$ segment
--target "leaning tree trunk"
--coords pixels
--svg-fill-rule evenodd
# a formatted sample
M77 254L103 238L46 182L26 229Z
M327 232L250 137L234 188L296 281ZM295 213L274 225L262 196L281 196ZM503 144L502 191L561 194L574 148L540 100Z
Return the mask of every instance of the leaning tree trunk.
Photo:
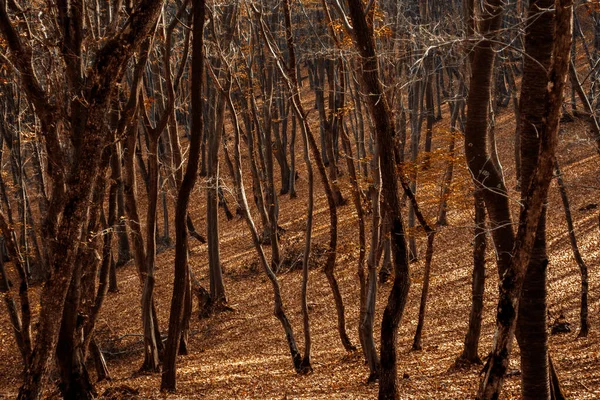
M240 207L249 228L254 246L259 256L260 263L270 282L273 290L274 315L280 322L284 330L291 355L294 368L297 373L302 372L301 364L302 362L302 357L298 349L293 330L285 311L280 288L279 282L276 275L270 267L263 250L261 246L261 242L247 202L243 180L242 165L242 161L240 151L240 129L234 104L230 92L227 95L227 100L233 124L234 134L234 156L236 188L239 190L239 197L241 201Z
M568 235L575 260L580 269L581 276L580 305L580 329L578 337L587 337L590 326L588 315L588 290L589 286L588 277L588 268L580 253L575 233L569 200L558 160L556 160L554 165L556 173L558 186L565 214L568 230Z
M312 155L316 162L318 171L326 194L330 218L330 233L328 253L324 271L333 294L336 307L338 322L338 333L343 346L348 352L356 349L351 342L346 332L345 311L343 301L337 280L334 273L337 249L337 211L333 193L323 161L307 118L307 114L304 109L301 100L297 77L294 37L291 22L291 17L288 0L284 0L284 14L288 49L289 67L285 67L282 63L278 62L280 70L284 76L291 94L292 106L301 126L302 131L306 134ZM277 58L281 57L269 42L269 47L273 55ZM266 33L263 28L263 35L268 43Z

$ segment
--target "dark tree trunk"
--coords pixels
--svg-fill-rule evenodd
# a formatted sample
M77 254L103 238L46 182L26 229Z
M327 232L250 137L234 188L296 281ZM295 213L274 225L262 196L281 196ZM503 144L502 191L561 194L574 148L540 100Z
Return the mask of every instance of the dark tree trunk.
M201 137L203 130L202 105L202 80L204 65L203 37L205 18L205 0L193 0L193 7L192 80L191 86L192 100L192 116L191 139L187 167L178 194L175 219L176 233L175 276L169 322L169 332L165 349L164 363L161 384L161 390L176 391L176 357L180 344L182 328L184 328L182 320L186 297L191 296L188 257L188 235L186 221L190 196L197 179L200 154Z
M381 185L380 156L379 145L375 143L372 161L373 186L371 191L372 213L371 242L370 249L367 261L368 273L366 281L364 315L361 319L359 325L361 340L365 346L363 350L369 367L370 373L368 381L374 381L378 379L379 375L380 362L375 343L373 330L375 314L375 306L377 295L377 285L378 247L381 240L381 236L388 236L389 228L387 224L381 224ZM384 230L383 226L388 228Z
M525 203L538 161L538 155L541 139L539 133L544 128L546 89L549 81L544 71L550 69L553 43L551 34L554 26L553 13L546 11L554 5L555 0L533 0L529 3L527 32L524 46L528 56L524 58L524 67L520 101L520 112L519 131L521 138L521 198ZM519 305L517 334L521 351L522 387L522 395L524 399L545 399L550 397L550 390L548 361L548 340L546 326L546 269L548 262L546 251L546 233L545 229L546 213L544 205L541 215L528 265L526 269Z
M97 378L97 382L105 380L112 380L104 357L100 348L97 343L95 338L92 338L90 345L90 348L94 362L96 370Z
M487 243L486 237L485 214L485 205L480 192L474 193L475 211L475 218L473 260L472 287L472 299L468 330L465 339L463 351L456 364L467 363L482 363L478 353L478 348L483 315L483 301L485 286L485 254Z
M79 264L74 272L67 296L63 313L62 321L56 353L61 376L61 382L59 385L64 400L87 399L94 399L97 394L90 380L83 357L82 341L78 338L82 335L81 317L78 312L78 306L80 301L81 289L81 279L83 263L87 257L80 257Z
M219 95L219 100L217 104L217 115L216 130L210 130L208 134L207 165L207 234L209 254L210 284L210 293L213 305L227 302L222 272L220 257L218 209L219 166L218 153L223 124L224 102Z
M30 62L31 49L22 42L4 8L0 12L0 29L15 57L14 63L22 72L28 97L33 103L42 123L45 141L52 158L54 186L52 199L46 221L43 238L48 244L50 277L41 292L41 307L37 340L24 381L17 398L34 400L40 398L58 338L59 325L68 288L66 282L70 282L85 220L88 214L93 186L89 182L100 173L100 153L110 140L104 121L118 82L123 76L126 64L154 25L162 3L156 0L146 0L137 4L132 18L124 31L110 38L97 53L92 64L86 70L87 76L84 83L80 75L81 71L81 37L76 34L83 24L81 11L75 4L72 9L75 28L65 37L64 46L68 82L83 96L69 94L71 118L63 118L61 112L48 102L49 98L37 81ZM70 126L70 136L73 140L75 163L69 167L58 139L59 126Z
M359 228L358 234L359 238L359 253L357 274L359 278L360 286L360 311L359 315L360 321L364 320L366 313L367 286L364 268L366 253L366 239L364 215L364 211L362 206L356 166L354 164L352 148L345 124L346 123L342 123L341 133L343 148L346 156L346 160L349 174L352 185L352 195L354 205L356 210ZM365 352L366 341L359 326L359 334L362 350ZM368 355L365 353L365 357Z
M433 231L427 234L427 243L424 274L423 283L417 327L413 342L412 349L415 350L422 350L422 331L424 326L424 322L429 289L431 270L431 265L433 253L433 248L436 231Z
M363 91L370 94L367 98L369 109L374 121L378 145L383 149L388 149L380 154L380 166L382 173L382 188L384 207L391 224L391 233L395 275L392 288L383 315L381 329L381 361L379 383L379 399L394 399L398 398L397 377L397 365L396 346L398 326L405 307L410 285L408 258L404 229L400 209L400 200L396 172L396 164L393 151L395 147L394 138L395 132L394 125L387 99L380 79L372 28L367 22L362 2L358 0L347 0L353 28L355 44L361 56L362 69L361 80Z
M12 296L9 285L9 280L5 269L3 260L4 254L0 255L0 293L3 298L6 305L16 342L20 352L25 367L27 366L31 348L27 347L25 336L26 334L23 330L23 326L21 319L15 300ZM32 345L29 342L29 347Z
M541 265L535 267L530 271L530 260L534 263L544 254L534 250L540 243L538 232L542 231L545 204L554 166L555 155L558 139L558 129L562 106L564 86L568 72L572 34L571 27L573 9L571 0L557 0L555 7L555 28L534 34L533 39L552 43L546 51L552 53L552 64L548 73L534 75L529 71L524 78L522 91L526 92L527 86L535 87L543 80L543 107L539 110L532 105L527 105L541 114L526 114L523 93L521 103L521 123L527 125L527 121L533 122L540 121L537 133L539 140L539 151L536 163L530 174L523 173L531 182L523 192L525 201L519 219L519 227L512 253L512 261L501 278L494 345L476 398L483 399L491 399L498 398L508 364L517 317L517 311L523 312L526 307L519 307L521 289L530 291L522 296L525 304L538 304L545 295L545 271L548 264L547 259L543 259ZM522 357L523 369L523 396L527 398L550 398L549 387L548 360L546 342L543 337L539 341L544 358L536 368L543 371L546 376L541 376L538 371L524 371L534 367L530 364L534 355ZM520 332L520 343L532 344L532 337L527 334L541 325L540 319L533 316L532 325L519 326ZM547 13L551 19L553 15L544 9L541 16L535 18L538 22ZM535 20L528 27L535 31ZM539 11L535 8L531 8L531 15ZM534 42L533 51L537 46L546 47ZM523 171L527 162L523 159ZM537 2L532 2L530 6L535 7ZM538 52L537 56L546 57ZM521 314L521 319L528 318Z
M144 352L145 358L141 370L143 371L158 372L160 363L157 341L161 338L155 334L154 324L155 313L152 312L154 302L153 297L155 284L156 248L156 231L157 225L156 221L157 213L159 173L158 168L158 138L152 134L150 139L148 168L149 174L149 194L146 223L146 244L145 275L142 296L142 320L144 336Z

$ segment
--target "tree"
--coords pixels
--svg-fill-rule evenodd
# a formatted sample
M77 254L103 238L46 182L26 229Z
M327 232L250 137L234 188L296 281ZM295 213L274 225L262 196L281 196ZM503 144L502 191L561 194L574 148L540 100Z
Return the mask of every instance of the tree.
M46 87L38 78L32 58L33 50L29 41L23 39L17 30L16 23L7 12L20 12L14 2L9 9L5 1L0 4L0 30L10 50L10 56L20 76L22 85L40 120L49 159L49 172L52 179L51 199L42 230L44 239L48 245L46 263L49 269L49 276L43 289L38 334L31 356L24 383L19 392L19 399L36 399L41 397L44 382L57 341L60 322L68 287L76 265L84 226L90 207L90 197L95 186L89 184L90 177L103 176L105 172L100 163L102 150L111 140L111 133L103 120L115 92L116 84L124 76L126 64L156 23L162 2L157 0L143 0L136 5L134 13L126 25L108 33L108 39L93 57L85 57L83 42L85 36L84 25L83 2L58 2L55 6L58 24L56 33L61 39L60 54L65 66L67 100L63 103L48 94L57 88ZM67 140L69 147L68 157L60 143Z
M169 322L169 333L166 345L161 386L161 390L174 391L176 387L176 358L183 326L182 321L185 292L189 290L190 281L188 259L188 237L186 223L190 196L197 179L200 154L201 136L203 129L202 106L202 81L204 65L204 40L205 4L204 0L193 0L193 23L192 66L191 86L192 102L192 115L191 138L187 167L178 194L175 221L176 227L175 281L174 281Z
M384 151L380 156L380 166L382 173L382 190L384 207L391 222L391 233L395 276L393 284L382 319L381 334L379 392L379 399L394 399L398 397L396 377L397 377L396 344L398 326L406 304L410 282L406 242L400 207L396 169L396 164L393 151ZM349 15L352 22L351 31L355 45L361 56L362 69L361 82L364 91L370 94L368 98L369 109L374 121L378 144L381 148L395 149L394 137L395 133L394 125L389 108L388 102L381 83L373 38L373 31L367 20L368 12L360 1L354 0L348 0Z
M558 134L559 120L562 106L563 92L568 71L571 44L572 0L558 0L555 5L554 30L538 32L543 41L549 41L553 44L545 49L552 52L552 65L541 77L529 76L530 82L523 82L533 86L541 80L545 82L541 87L545 88L543 106L539 111L543 117L539 129L539 147L536 160L530 176L530 183L525 191L524 200L519 219L519 225L511 260L501 279L498 306L494 347L485 370L485 375L482 379L477 397L481 399L489 399L498 397L507 367L518 315L521 311L520 304L521 291L528 279L528 275L537 271L529 272L530 260L535 262L536 258L531 256L536 244L537 234L543 214L543 209L553 171ZM546 398L550 396L547 369L541 373L529 372L530 376L525 376L526 371L524 368L523 385L523 395L528 398ZM548 260L543 260L538 268L543 274L548 265ZM531 2L530 15L538 11L536 2ZM532 27L533 35L539 34ZM520 121L527 121L526 116ZM529 50L537 50L535 46ZM527 162L522 159L523 165Z

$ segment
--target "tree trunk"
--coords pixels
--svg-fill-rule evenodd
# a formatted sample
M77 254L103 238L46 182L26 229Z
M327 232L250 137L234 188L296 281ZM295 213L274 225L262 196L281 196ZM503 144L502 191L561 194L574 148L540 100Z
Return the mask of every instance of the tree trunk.
M555 0L532 0L529 5L528 18L529 23L526 30L525 47L528 57L525 57L520 102L520 113L519 130L521 138L521 197L525 202L538 160L538 154L540 146L539 130L544 129L546 89L549 81L544 71L550 69L553 42L551 34L554 26L553 13L546 11L554 5ZM521 351L522 387L522 395L524 399L545 399L550 397L549 373L548 366L548 340L546 326L546 269L548 262L546 251L546 233L545 229L546 209L544 204L541 215L528 265L526 269L519 305L517 334Z
M475 219L473 257L472 290L472 300L468 330L465 339L463 351L456 364L467 363L473 363L480 364L481 360L478 354L478 347L481 330L483 306L483 301L485 286L485 254L487 243L486 237L485 214L485 205L480 192L474 193L475 211Z
M361 318L359 327L361 337L365 347L363 350L369 367L370 373L368 380L373 382L377 380L379 376L379 372L380 362L374 339L373 329L375 313L375 306L377 295L377 285L378 247L381 240L381 236L388 236L389 229L386 230L382 228L381 217L381 182L380 159L379 145L375 143L372 161L373 185L371 201L373 206L372 211L371 244L367 261L368 269L368 274L366 284L366 296L364 316Z
M285 312L281 295L280 286L276 275L270 267L263 250L261 246L260 238L250 212L244 188L241 163L240 144L240 129L233 101L231 97L231 93L228 93L227 100L233 122L234 134L234 152L235 172L236 188L240 191L239 196L242 201L240 205L245 219L250 230L254 246L259 256L261 265L267 276L271 284L273 290L274 314L280 322L284 330L291 355L294 368L297 373L301 372L302 357L298 349L292 327Z
M218 205L219 169L219 158L218 160L219 145L223 127L224 102L220 95L217 104L217 114L216 129L208 131L207 168L207 231L210 278L210 294L213 306L217 306L227 302L220 259L219 238Z
M581 276L580 305L580 329L578 337L587 337L590 326L588 315L588 290L589 286L588 277L588 268L580 253L576 239L569 201L561 170L557 159L554 166L556 172L558 187L561 197L568 229L568 235L575 260L580 269Z
M337 249L337 211L333 193L321 155L302 104L296 75L296 61L294 49L294 40L289 9L289 0L283 2L286 28L286 36L288 47L289 66L286 71L282 64L278 63L280 70L286 77L286 82L292 95L292 104L303 133L306 134L312 155L316 162L318 171L326 194L330 217L329 246L327 258L324 271L333 294L336 307L338 322L338 333L343 346L348 351L355 350L346 332L345 313L343 301L337 280L334 273ZM279 57L273 48L269 47L274 57ZM262 36L266 36L264 29Z
M159 173L158 168L158 138L150 134L150 145L148 150L149 194L146 224L146 246L145 275L142 296L142 320L144 336L144 352L145 358L141 370L143 371L158 372L160 363L157 342L161 337L156 337L154 327L155 322L152 310L155 281L154 275L156 260L156 221L157 213Z
M366 314L367 292L367 283L364 268L366 252L366 237L365 230L364 211L362 206L356 166L354 163L351 142L347 133L347 129L344 122L342 122L341 134L343 147L345 153L348 170L352 186L352 196L357 215L359 231L358 230L359 242L359 253L357 273L360 284L360 305L359 320L363 321ZM367 358L365 337L359 325L359 336L364 355ZM376 350L373 352L376 354Z
M186 171L179 189L175 219L176 231L175 276L169 321L169 332L166 345L161 383L161 390L170 391L176 391L176 358L180 343L183 324L182 320L186 297L190 295L190 283L188 259L188 233L186 223L190 196L197 179L200 155L201 137L203 131L202 98L202 81L204 65L203 37L205 18L205 0L193 0L193 7L192 80L191 86L192 100L192 121L190 146Z
M362 69L361 80L363 92L369 93L367 100L370 112L373 117L378 144L384 150L380 156L380 166L382 173L382 187L384 207L391 224L392 247L394 259L394 281L382 319L381 332L379 399L394 399L398 398L397 377L396 346L398 326L406 304L410 283L407 249L403 224L401 215L394 152L389 150L395 148L394 139L395 132L394 125L387 99L379 75L379 68L376 56L372 27L368 25L364 11L362 2L358 0L347 0L352 23L355 45L361 56Z
M480 386L477 398L482 399L498 398L509 360L513 336L516 327L517 311L523 311L523 307L519 308L519 296L525 280L530 280L529 291L534 289L536 282L541 287L540 280L544 280L547 259L537 268L528 273L530 257L539 239L537 233L543 222L544 207L554 165L555 153L558 140L558 126L562 108L563 92L568 71L572 35L571 30L572 13L573 9L571 0L557 0L556 5L554 29L541 32L539 38L544 42L549 41L553 45L546 51L552 51L552 65L549 73L541 76L530 75L532 82L523 81L523 90L530 84L533 88L542 79L545 93L542 114L536 116L541 122L538 132L539 142L539 151L536 164L532 172L531 183L527 189L525 199L525 206L521 211L519 226L511 261L501 280L494 346ZM523 386L523 396L529 398L549 398L548 366L547 357L538 368L547 374L543 377L532 371L526 381L525 368L531 367L524 364ZM545 286L544 290L525 295L534 302L545 295ZM530 332L527 325L520 336L526 342L531 339L525 332ZM521 115L521 122L524 123L534 116ZM541 15L548 14L548 10L544 10ZM524 170L526 161L522 160ZM546 344L543 338L540 342ZM521 108L524 102L522 98Z
M412 349L415 350L422 350L422 345L421 340L424 323L429 288L431 271L431 265L433 253L433 248L436 231L433 231L427 234L427 243L424 274L423 285L417 327L413 342Z

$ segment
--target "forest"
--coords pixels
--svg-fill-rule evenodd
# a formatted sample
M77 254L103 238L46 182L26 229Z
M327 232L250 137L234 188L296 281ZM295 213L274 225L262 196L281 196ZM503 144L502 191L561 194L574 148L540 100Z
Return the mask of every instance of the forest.
M0 399L466 399L598 399L600 393L600 0L0 0L0 379Z

